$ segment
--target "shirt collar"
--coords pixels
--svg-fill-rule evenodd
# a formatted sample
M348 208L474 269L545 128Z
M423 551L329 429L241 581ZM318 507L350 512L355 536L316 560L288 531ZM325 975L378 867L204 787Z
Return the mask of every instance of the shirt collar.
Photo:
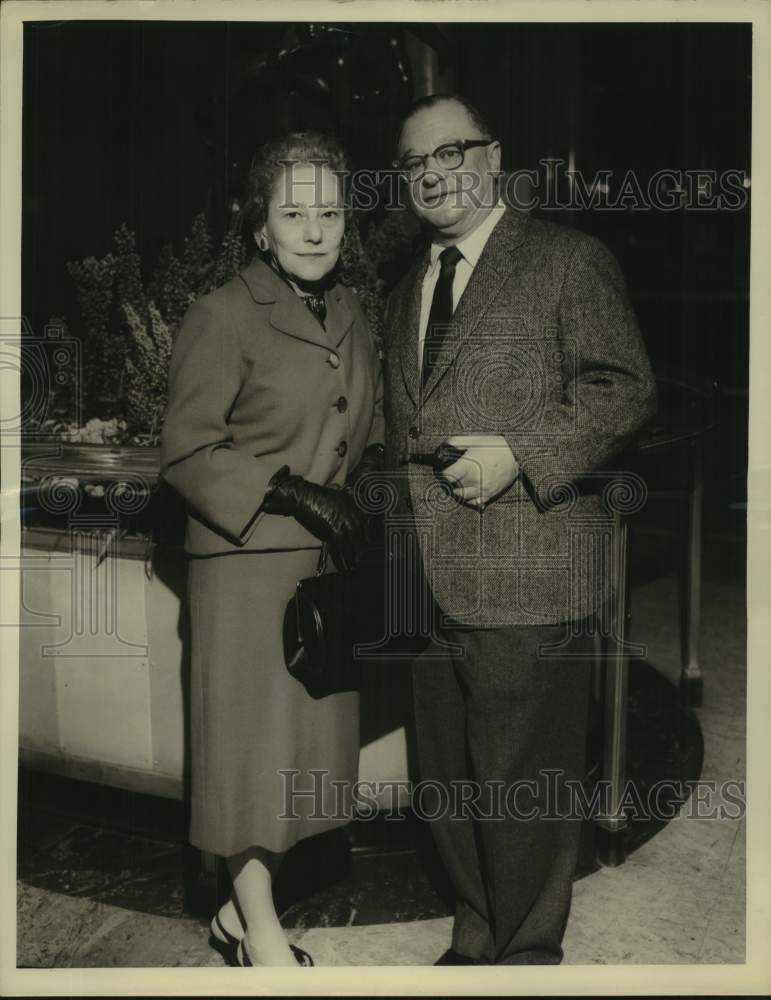
M469 265L474 269L493 230L502 217L506 207L503 201L499 200L482 223L466 237L459 241L456 245ZM432 243L430 250L430 260L429 271L434 268L440 254L446 247L442 244Z

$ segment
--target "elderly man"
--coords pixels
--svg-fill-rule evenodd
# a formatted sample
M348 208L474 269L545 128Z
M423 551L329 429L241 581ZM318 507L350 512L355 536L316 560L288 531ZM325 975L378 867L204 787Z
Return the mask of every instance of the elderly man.
M528 218L499 199L501 148L476 109L459 96L443 95L421 99L410 110L399 133L397 165L431 244L395 289L388 303L385 326L387 464L400 483L401 507L415 519L422 563L437 612L433 645L414 663L414 707L424 814L432 815L432 831L457 895L452 946L435 964L559 964L581 823L571 812L570 783L581 779L586 735L593 616L606 599L607 511L600 496L603 472L653 414L655 382L617 263L602 242L572 229ZM426 464L442 444L463 453L442 468Z

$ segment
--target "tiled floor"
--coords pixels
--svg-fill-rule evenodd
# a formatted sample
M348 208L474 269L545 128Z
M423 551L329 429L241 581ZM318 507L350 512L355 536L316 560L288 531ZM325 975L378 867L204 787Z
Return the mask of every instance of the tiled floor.
M220 966L223 959L208 946L208 923L184 895L191 852L184 849L184 825L176 805L158 801L147 815L131 812L125 822L100 822L97 805L85 808L74 793L53 791L41 802L41 780L32 778L20 807L20 860L18 890L18 965L26 968ZM739 963L744 962L745 824L740 814L711 819L692 814L693 797L677 818L654 832L641 826L631 837L635 848L623 867L597 869L584 857L584 877L575 883L573 908L564 944L566 964ZM743 547L739 541L713 539L706 550L702 655L705 675L704 704L695 718L672 708L679 667L675 575L663 566L672 541L652 535L645 540L649 570L634 590L634 638L647 644L647 684L632 692L631 734L635 737L630 767L642 773L649 758L672 768L650 777L698 776L703 737L702 779L743 781L745 764L745 620ZM317 965L430 965L449 944L451 925L446 887L425 839L408 825L394 839L402 849L385 853L359 845L351 856L346 836L338 832L297 857L304 893L288 883L276 887L290 940L312 952ZM652 690L659 700L653 707L644 703Z

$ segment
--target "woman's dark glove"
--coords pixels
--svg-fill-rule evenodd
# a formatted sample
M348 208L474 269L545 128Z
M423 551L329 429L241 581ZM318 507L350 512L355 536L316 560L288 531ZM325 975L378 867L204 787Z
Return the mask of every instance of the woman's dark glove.
M383 471L385 449L382 444L372 444L367 447L363 453L358 463L349 475L345 485L345 489L353 489L357 481L363 476L372 474Z
M368 522L366 516L360 511L352 497L341 489L312 483L300 476L291 474L288 466L284 466L271 479L260 510L267 513L292 516L316 537L330 545L333 557L340 570L347 571L355 568L360 554L366 546L368 537Z

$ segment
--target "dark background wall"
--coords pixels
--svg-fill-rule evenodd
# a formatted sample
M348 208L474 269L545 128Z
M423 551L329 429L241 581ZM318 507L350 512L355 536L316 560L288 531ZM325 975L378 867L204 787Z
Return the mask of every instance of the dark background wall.
M214 234L224 232L249 154L271 131L311 126L335 130L346 139L358 166L382 167L393 159L392 139L399 112L431 83L453 84L472 98L493 121L507 169L532 168L544 157L562 158L589 177L602 168L619 178L632 168L645 178L657 170L750 170L751 28L741 24L563 25L323 25L97 22L27 23L24 54L23 300L25 313L37 330L51 314L72 312L74 299L65 261L107 253L114 230L124 221L136 232L142 257L150 263L165 242L180 243L196 214L204 209ZM721 428L713 442L714 494L722 505L742 499L746 456L748 354L749 206L740 211L549 211L547 215L601 236L620 258L656 370L692 380L719 380Z

